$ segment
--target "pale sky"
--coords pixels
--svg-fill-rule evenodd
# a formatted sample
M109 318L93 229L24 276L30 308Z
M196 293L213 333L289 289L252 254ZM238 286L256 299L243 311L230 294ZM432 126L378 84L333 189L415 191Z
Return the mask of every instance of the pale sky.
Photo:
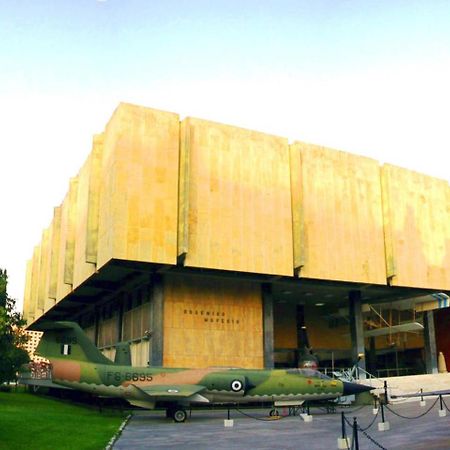
M0 266L9 272L9 294L22 304L26 261L31 258L34 245L40 243L42 230L50 224L54 207L60 204L67 192L69 179L76 174L90 151L93 133L101 132L119 101L124 101L226 123L345 150L449 180L450 170L447 162L450 148L450 1L379 0L241 1L105 0L0 0Z

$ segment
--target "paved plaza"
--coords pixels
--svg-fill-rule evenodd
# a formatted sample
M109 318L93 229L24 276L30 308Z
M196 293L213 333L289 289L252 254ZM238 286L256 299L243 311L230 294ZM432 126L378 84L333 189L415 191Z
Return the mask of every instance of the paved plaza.
M378 430L378 424L381 420L381 414L374 416L372 406L340 408L333 414L318 408L311 409L313 421L308 423L298 416L283 417L279 420L270 420L267 415L268 411L263 409L241 410L231 410L231 416L235 425L231 428L224 427L224 421L227 417L227 410L193 410L192 415L185 423L177 424L166 418L164 411L135 411L131 419L114 445L114 450L143 449L283 449L326 450L337 448L337 440L341 435L341 410L349 422L353 424L353 417L357 417L357 423L363 430L371 425L364 433L359 430L358 439L360 449L378 449L417 450L421 449L436 450L450 450L450 413L445 417L439 417L439 400L428 398L425 407L421 407L417 400L389 405L390 410L384 410L386 420L390 422L390 430L383 432ZM351 437L351 428L347 426L347 433ZM446 402L450 407L450 398L446 397Z

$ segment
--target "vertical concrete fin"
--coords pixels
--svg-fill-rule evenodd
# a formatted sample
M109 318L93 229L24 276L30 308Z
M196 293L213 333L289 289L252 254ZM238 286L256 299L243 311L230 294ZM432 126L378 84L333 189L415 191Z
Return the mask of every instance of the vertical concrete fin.
M103 148L103 134L94 136L90 162L89 188L88 199L87 224L87 231L85 255L85 259L87 263L97 263L98 239L99 215L99 207L101 183L101 163Z
M385 249L386 261L386 275L389 282L396 274L395 262L393 246L392 217L391 219L390 191L389 182L389 167L384 165L381 168L381 173L382 203L383 216Z
M27 320L28 325L29 323L30 302L31 290L32 265L32 260L28 260L26 264L26 276L24 293L23 312L23 316L25 320Z
M48 297L52 299L57 299L57 282L58 276L59 254L60 245L61 227L61 207L54 207L54 214L52 224L52 228L50 261L49 287L48 292Z
M294 271L299 274L302 266L304 266L306 258L305 232L303 206L302 189L302 175L301 152L298 144L289 145L290 167L291 193L292 208L293 230Z
M30 315L36 318L40 315L38 312L38 307L37 303L38 297L39 277L40 265L40 259L41 249L38 244L34 249L32 261L31 279L30 296L30 300L29 311Z
M70 180L68 213L67 230L67 234L65 251L64 274L64 283L71 285L73 284L74 263L75 237L76 214L78 182L78 177L75 177Z
M189 180L190 158L190 148L191 132L193 132L190 125L189 119L185 119L180 125L180 138L179 181L179 203L178 226L178 243L177 256L179 261L183 263L188 250L189 222Z
M48 285L47 281L49 273L49 267L50 259L49 255L50 251L50 228L48 228L43 231L41 245L41 250L40 267L38 287L38 298L37 300L38 308L44 310L46 301L48 294L47 289Z

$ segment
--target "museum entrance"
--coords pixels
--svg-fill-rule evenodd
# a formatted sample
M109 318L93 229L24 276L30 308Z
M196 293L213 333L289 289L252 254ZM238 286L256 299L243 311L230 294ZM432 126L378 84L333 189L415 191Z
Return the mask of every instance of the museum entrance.
M326 373L351 368L358 362L352 350L348 289L334 289L314 288L310 286L297 289L284 287L274 290L274 366L279 368L290 367L317 367ZM361 310L364 353L358 357L363 358L367 372L376 377L400 376L426 373L423 315L419 300L401 299L396 302L387 302L375 301L363 292Z

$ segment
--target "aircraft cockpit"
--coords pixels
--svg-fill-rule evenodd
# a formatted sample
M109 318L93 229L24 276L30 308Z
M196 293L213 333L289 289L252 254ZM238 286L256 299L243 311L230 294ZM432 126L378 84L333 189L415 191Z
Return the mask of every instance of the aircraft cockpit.
M295 368L293 369L289 369L288 368L287 373L307 377L315 377L328 380L332 378L316 370L308 368Z

